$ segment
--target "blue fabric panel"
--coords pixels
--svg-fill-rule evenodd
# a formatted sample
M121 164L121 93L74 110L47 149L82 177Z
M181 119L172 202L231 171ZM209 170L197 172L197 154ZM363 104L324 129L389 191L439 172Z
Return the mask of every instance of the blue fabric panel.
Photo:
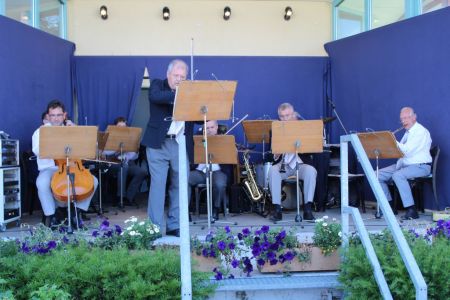
M0 16L0 102L1 106L0 115L0 129L10 134L12 138L21 140L21 150L31 149L31 137L33 132L41 123L41 116L50 100L59 99L65 103L67 112L72 115L71 70L71 60L75 48L74 44L6 17Z
M78 124L98 125L100 130L105 130L108 124L113 124L114 119L120 116L127 118L129 124L132 122L137 98L140 92L145 66L145 59L141 57L101 57L77 56L75 59L75 82L78 105Z
M447 103L450 98L450 63L448 58L450 51L450 40L448 32L450 25L450 8L445 8L354 36L326 44L325 48L330 57L331 67L332 92L331 97L336 104L336 108L348 130L365 131L367 127L376 130L393 130L400 127L399 112L403 106L412 106L418 114L418 121L430 130L434 145L440 145L442 152L439 160L438 181L438 191L441 208L450 206L450 185L445 184L450 181L450 175L446 171L450 169L450 141L448 135L450 107ZM338 141L338 136L343 133L335 121L333 127L334 141ZM426 207L433 207L433 199L428 189L425 197Z

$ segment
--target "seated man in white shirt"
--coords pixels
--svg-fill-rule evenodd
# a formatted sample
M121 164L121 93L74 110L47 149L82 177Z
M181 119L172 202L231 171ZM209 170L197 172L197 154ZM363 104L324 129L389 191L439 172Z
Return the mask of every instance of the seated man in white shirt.
M226 195L227 177L225 173L221 169L220 165L216 164L212 164L211 171L212 169L212 191L213 213L213 218L218 221L219 217L219 212L221 205L225 199ZM196 169L190 172L189 177L189 196L191 193L191 188L197 185L197 184L206 183L206 164L199 164ZM211 120L206 123L206 129L207 135L217 135L218 129L218 124L216 120Z
M56 206L67 206L63 203L55 200L51 188L51 182L53 175L58 169L53 159L41 159L39 156L39 147L40 127L34 133L32 137L32 150L36 156L39 174L36 180L36 185L38 190L38 194L45 217L45 225L52 227L58 224L55 216ZM66 120L67 116L63 103L57 100L53 100L48 104L47 111L47 117L49 122L42 126L71 126L75 125L69 120ZM94 190L88 198L76 204L77 208L87 211L98 184L97 180L94 176ZM77 213L78 219L72 219L72 225L76 227L78 222L78 227L82 226L81 214Z
M117 174L117 196L120 202L120 194L122 189L124 201L124 204L129 205L137 205L135 198L138 193L142 183L147 175L147 171L139 166L136 162L138 158L138 152L125 152L123 155L122 178L120 175L120 164L115 164L110 167L110 172ZM123 117L119 117L114 120L114 126L127 127L127 120ZM103 155L110 158L114 158L120 160L120 153L113 151L103 151ZM130 179L128 186L126 185L128 176Z
M379 170L379 181L388 200L393 201L387 185L390 180L394 182L398 189L403 205L407 210L406 214L402 217L403 220L420 218L414 205L414 201L408 179L426 176L430 174L432 158L430 154L430 149L432 141L429 131L426 128L416 121L417 116L411 107L403 107L400 113L400 120L406 131L400 142L396 143L405 156L398 160L397 163Z

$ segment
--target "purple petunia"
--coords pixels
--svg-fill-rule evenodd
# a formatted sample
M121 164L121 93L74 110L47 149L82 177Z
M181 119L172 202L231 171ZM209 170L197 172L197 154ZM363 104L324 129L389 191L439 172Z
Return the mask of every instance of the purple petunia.
M226 233L230 233L231 231L229 226L225 226L225 228L224 228Z
M260 257L257 261L257 264L260 266L264 266L265 262L265 260L261 258Z
M293 252L289 251L287 251L284 255L284 259L288 261L294 260L293 259L295 255Z
M52 240L48 242L47 245L48 249L50 250L56 248L57 244L54 240Z
M120 235L122 233L122 229L119 225L115 225L115 231L117 235Z
M239 265L239 261L237 259L233 258L233 261L232 259L231 264L233 268L237 268Z
M276 260L278 259L273 259L271 260L270 261L270 265L276 265L278 261Z
M101 224L100 229L100 230L105 231L103 230L108 230L110 224L108 220L106 219L104 219Z
M228 245L228 247L230 250L234 250L235 248L235 244L232 242L231 241Z
M250 230L248 228L244 228L242 231L242 233L245 237L246 236L250 235Z
M264 233L268 233L270 228L268 227L270 226L265 225L261 227L261 231Z
M217 247L220 251L224 251L226 248L226 243L223 241L219 241L217 245Z
M93 238L94 237L97 237L99 234L100 233L96 230L95 229L92 233Z
M208 257L208 250L207 249L203 249L202 252L202 256L204 257Z

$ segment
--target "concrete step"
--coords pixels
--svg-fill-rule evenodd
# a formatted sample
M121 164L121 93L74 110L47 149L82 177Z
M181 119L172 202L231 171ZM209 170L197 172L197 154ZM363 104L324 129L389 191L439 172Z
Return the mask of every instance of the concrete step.
M263 300L281 299L285 300L296 299L327 300L343 298L340 284L338 281L338 272L310 272L293 274L288 276L284 275L268 274L242 278L226 279L219 281L211 280L218 284L216 291L209 299L220 300L250 300L254 299Z

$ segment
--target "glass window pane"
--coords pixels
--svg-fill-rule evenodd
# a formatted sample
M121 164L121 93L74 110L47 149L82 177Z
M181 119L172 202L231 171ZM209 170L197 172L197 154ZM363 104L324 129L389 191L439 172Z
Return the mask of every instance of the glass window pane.
M344 0L337 8L337 34L336 39L347 37L364 31L364 0Z
M425 13L433 11L439 9L449 6L450 2L450 0L422 0L422 12Z
M405 19L405 0L377 0L372 2L372 20L371 29L376 28Z
M33 24L32 19L32 0L5 0L5 16L16 20L25 24L31 25Z
M60 2L57 0L41 0L39 8L40 8L40 29L56 36L60 36L61 17L60 14Z

